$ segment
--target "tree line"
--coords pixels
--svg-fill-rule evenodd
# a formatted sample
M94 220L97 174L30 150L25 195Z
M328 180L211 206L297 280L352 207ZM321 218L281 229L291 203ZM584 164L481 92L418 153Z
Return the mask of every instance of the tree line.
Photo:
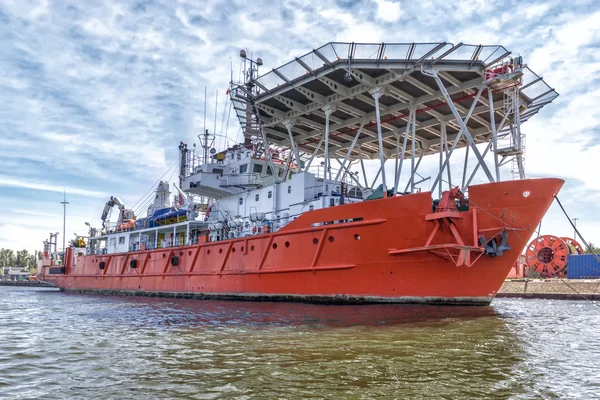
M585 251L585 254L600 254L600 247L596 247L593 243L589 243L588 242L589 246Z
M11 267L16 268L22 268L27 270L30 272L34 272L37 267L37 251L33 254L29 253L28 250L23 249L15 252L11 249L6 249L2 248L0 251L0 268L7 268Z

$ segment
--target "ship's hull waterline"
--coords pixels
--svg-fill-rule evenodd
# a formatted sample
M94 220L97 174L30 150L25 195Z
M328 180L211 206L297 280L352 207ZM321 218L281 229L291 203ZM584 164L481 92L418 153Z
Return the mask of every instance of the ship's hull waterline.
M107 255L72 255L66 258L64 273L50 274L50 266L42 268L38 278L67 291L209 299L324 302L341 303L416 303L486 305L492 301L509 271L564 183L561 179L547 178L510 181L470 186L469 191L469 209L453 220L464 245L478 248L477 240L504 230L508 236L507 243L512 247L496 257L472 254L472 266L460 265L434 251L401 251L423 247L432 236L431 246L456 242L450 231L442 228L432 235L435 221L426 219L432 212L432 198L429 192L398 196L306 212L275 233L194 245Z

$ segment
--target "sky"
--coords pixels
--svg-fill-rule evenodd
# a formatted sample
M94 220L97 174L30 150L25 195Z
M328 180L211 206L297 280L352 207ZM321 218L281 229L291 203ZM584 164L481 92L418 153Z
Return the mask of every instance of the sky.
M442 42L503 45L509 50L524 57L526 63L561 95L556 100L524 124L522 130L527 136L526 167L527 177L557 176L567 181L559 197L586 240L600 245L600 73L600 1L548 1L485 1L453 2L376 0L372 1L217 1L153 0L149 1L1 0L0 9L0 248L39 250L50 232L60 232L59 248L62 242L63 196L66 191L66 240L87 233L86 221L100 227L100 214L110 195L121 197L129 208L136 203L177 160L177 146L181 140L191 145L203 128L205 86L208 90L207 123L235 140L239 126L232 113L228 124L224 112L231 67L237 72L241 47L264 59L264 72L331 41L384 42ZM573 230L559 208L554 204L542 222L542 233L573 237ZM374 175L379 161L368 161L368 171ZM424 161L422 173L428 173L428 162ZM478 174L476 181L483 182L484 176ZM457 156L455 168L463 163Z

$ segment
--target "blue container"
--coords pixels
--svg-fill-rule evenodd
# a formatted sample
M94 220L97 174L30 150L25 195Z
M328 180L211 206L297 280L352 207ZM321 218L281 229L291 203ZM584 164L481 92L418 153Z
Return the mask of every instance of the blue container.
M568 255L567 272L567 279L600 279L600 263L594 255L590 254L584 254L582 255Z

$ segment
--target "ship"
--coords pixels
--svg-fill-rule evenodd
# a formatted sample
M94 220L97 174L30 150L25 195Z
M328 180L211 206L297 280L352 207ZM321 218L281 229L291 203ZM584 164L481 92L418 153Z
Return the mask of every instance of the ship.
M240 51L241 79L230 82L227 92L229 108L235 112L243 137L238 143L228 143L206 128L198 136L199 147L179 143L179 182L159 181L144 216L139 216L118 197L110 197L102 214L102 228L91 228L88 236L72 241L62 254L56 250L56 234L46 242L38 268L38 279L66 291L207 299L341 303L404 303L489 305L565 181L558 178L527 178L525 174L525 136L521 126L559 95L524 63L523 56L515 56L503 46L441 43L347 43L330 42L261 75L263 59L249 57L246 50ZM108 218L115 207L120 211L116 224Z

